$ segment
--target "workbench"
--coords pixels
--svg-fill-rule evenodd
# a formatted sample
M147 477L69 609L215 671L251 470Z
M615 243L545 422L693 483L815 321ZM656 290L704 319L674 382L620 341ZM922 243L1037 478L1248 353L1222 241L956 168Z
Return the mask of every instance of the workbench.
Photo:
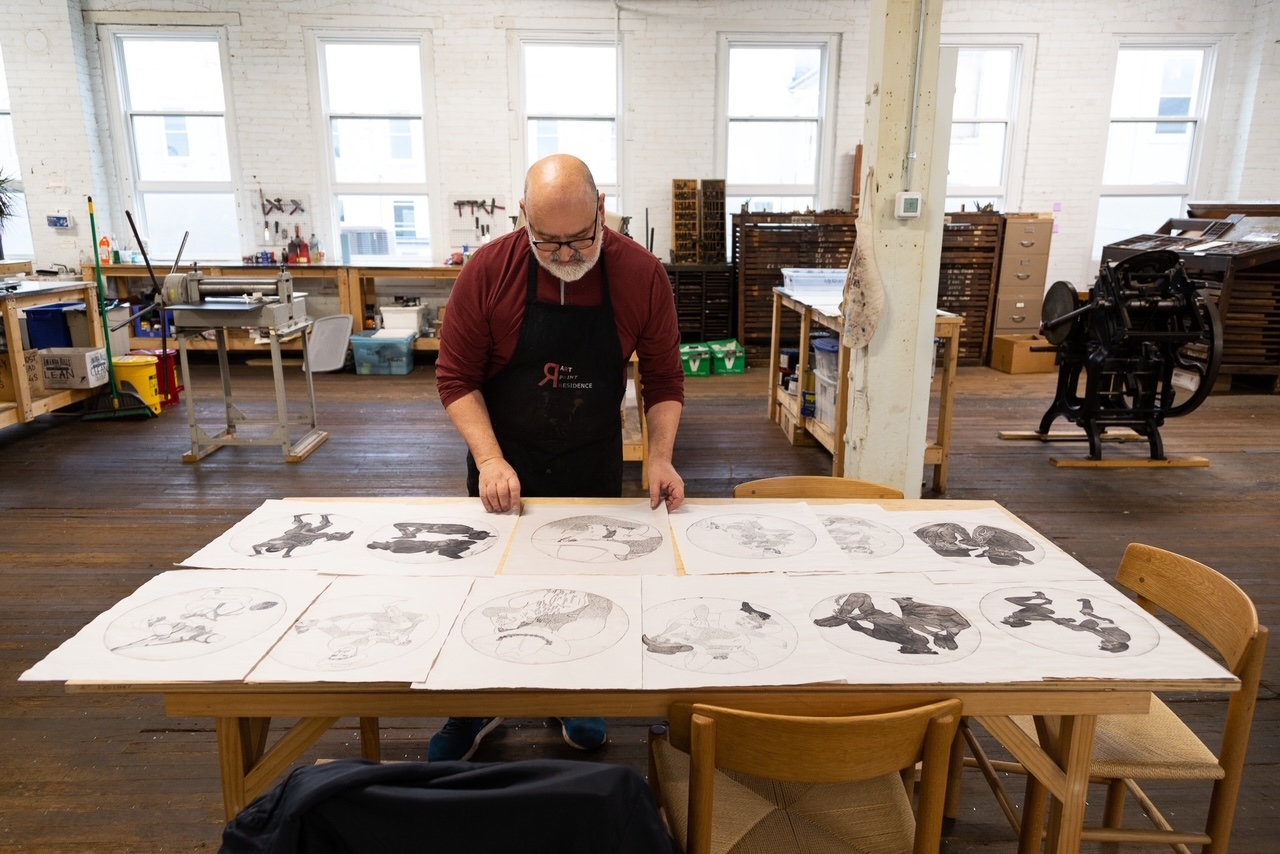
M0 309L3 313L3 324L8 350L8 374L5 384L14 389L14 401L0 401L0 428L31 421L39 416L98 395L102 388L50 390L42 394L32 389L27 377L24 363L19 312L25 309L62 302L83 302L86 306L88 326L93 347L105 347L96 286L93 282L70 282L53 281L24 283L15 289L0 292Z
M794 445L815 441L832 453L832 476L844 477L850 350L843 343L839 346L835 387L834 424L828 424L813 416L802 415L802 394L791 394L778 383L776 374L780 361L784 309L800 314L800 331L797 376L804 377L810 366L809 341L814 325L834 331L839 337L843 324L839 306L840 295L800 296L784 288L774 288L768 405L769 418L781 426L789 442ZM954 397L955 376L963 317L938 309L934 335L943 345L936 431L934 439L925 448L924 464L933 466L933 491L945 494L949 469L949 449Z

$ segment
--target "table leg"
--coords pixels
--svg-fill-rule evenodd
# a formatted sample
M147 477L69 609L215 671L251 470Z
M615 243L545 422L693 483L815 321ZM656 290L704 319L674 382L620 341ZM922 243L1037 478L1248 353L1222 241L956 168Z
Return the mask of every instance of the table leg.
M1066 775L1065 791L1062 797L1054 799L1050 804L1048 834L1045 851L1049 854L1066 854L1080 849L1095 730L1097 718L1092 714L1061 717L1055 753L1055 759Z
M265 739L270 719L252 718L218 717L215 724L224 802L224 813L227 820L233 819L246 804L245 778L248 772L261 758L265 745Z
M360 734L361 754L363 758L376 762L381 762L380 741L380 723L378 717L360 717Z

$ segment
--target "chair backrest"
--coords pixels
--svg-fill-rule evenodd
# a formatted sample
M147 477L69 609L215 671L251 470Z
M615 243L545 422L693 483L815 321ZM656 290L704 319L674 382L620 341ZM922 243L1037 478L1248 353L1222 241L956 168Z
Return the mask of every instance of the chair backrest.
M1128 546L1117 573L1117 582L1137 593L1140 605L1153 614L1159 608L1174 616L1212 645L1242 685L1230 698L1218 759L1225 776L1215 783L1207 828L1217 850L1226 850L1241 783L1268 637L1268 629L1259 624L1256 609L1248 595L1226 576L1191 558L1136 542Z
M734 489L734 498L860 498L901 499L905 496L901 490L867 481L839 477L817 476L780 476L749 481L738 484Z
M670 744L690 755L688 851L692 854L709 851L714 773L717 768L785 782L831 783L864 781L910 768L922 761L916 813L915 852L939 850L950 749L961 715L961 700L948 700L902 710L842 717L801 717L748 711L701 704L676 703L670 708L669 731Z
M313 373L337 370L343 367L352 330L353 317L350 313L318 317L313 322L303 368Z

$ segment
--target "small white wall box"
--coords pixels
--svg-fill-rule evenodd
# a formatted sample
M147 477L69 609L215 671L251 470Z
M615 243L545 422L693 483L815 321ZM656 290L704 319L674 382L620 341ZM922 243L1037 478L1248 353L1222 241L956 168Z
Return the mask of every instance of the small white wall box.
M73 218L67 213L60 212L55 214L50 214L46 216L47 225L51 228L60 229L69 229L73 226L74 222Z
M895 202L895 216L900 219L917 218L921 216L922 196L920 192L905 191L896 193Z

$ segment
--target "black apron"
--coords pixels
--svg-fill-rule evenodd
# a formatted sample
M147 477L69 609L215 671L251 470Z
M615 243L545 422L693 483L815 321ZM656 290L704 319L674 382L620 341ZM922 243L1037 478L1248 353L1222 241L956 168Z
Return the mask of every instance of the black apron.
M623 471L621 406L625 390L625 366L610 297L608 276L603 256L600 261L603 294L600 306L571 306L537 301L538 262L530 253L525 311L518 344L510 362L481 388L497 440L508 463L516 470L523 497L620 497ZM472 454L467 454L467 486L470 497L479 496L479 474Z

